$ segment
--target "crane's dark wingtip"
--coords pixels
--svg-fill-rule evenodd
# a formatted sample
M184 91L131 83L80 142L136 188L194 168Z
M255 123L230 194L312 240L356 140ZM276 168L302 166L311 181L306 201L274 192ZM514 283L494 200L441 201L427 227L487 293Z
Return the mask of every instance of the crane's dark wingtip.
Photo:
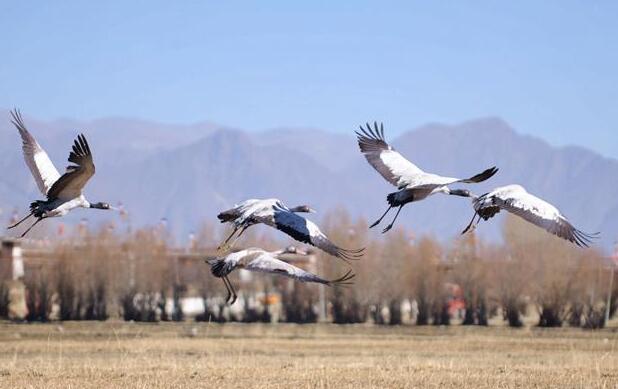
M21 117L21 110L15 107L14 106L13 110L9 111L13 119L20 119Z
M359 126L360 131L355 131L358 138L358 142L362 152L371 151L378 151L384 149L387 144L384 135L383 123L378 127L377 121L374 121L374 125L372 126L368 123L366 123L366 127Z
M578 247L587 248L593 243L593 240L600 238L600 232L590 233L586 233L582 231L575 229L572 236L571 242L575 243Z
M498 168L494 166L468 179L467 181L474 183L479 183L484 181L490 178L495 175L498 171L499 170Z
M343 259L344 261L359 260L363 257L365 248L361 248L359 249L339 249L336 256L339 258Z
M11 116L11 123L17 128L21 131L21 130L25 129L25 127L22 116L21 112L18 108L14 108L13 110L9 112Z
M355 283L351 281L351 280L356 277L356 273L355 275L352 270L348 270L344 275L337 279L328 281L328 285L331 286L343 287L352 285Z

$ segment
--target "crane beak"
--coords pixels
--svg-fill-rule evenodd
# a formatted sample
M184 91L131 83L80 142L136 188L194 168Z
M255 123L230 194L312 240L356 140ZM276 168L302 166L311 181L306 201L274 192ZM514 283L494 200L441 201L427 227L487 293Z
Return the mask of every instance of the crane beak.
M317 211L311 208L309 208L308 211L308 213L317 213Z

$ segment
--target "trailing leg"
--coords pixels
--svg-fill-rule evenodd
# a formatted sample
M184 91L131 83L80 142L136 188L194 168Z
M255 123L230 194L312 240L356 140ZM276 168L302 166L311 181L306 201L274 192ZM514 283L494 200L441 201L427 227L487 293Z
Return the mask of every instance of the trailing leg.
M481 216L476 212L475 212L470 222L464 230L463 229L462 235L466 233L470 230L475 228L478 223L480 222ZM475 225L474 223L475 219L478 215L478 219L477 221Z
M34 211L31 211L29 214L14 224L10 226L7 227L7 229L11 229L16 227L26 220L34 214Z
M369 228L372 228L379 224L388 213L393 207L394 206L389 206L382 216L371 225L370 224Z
M393 226L400 212L404 205L400 205L395 216L393 220L387 227L383 229L382 233L385 233L390 230Z
M228 289L228 293L229 293L227 301L228 301L229 305L233 305L237 299L237 295L232 285L227 276L222 277L227 284Z
M21 235L21 239L22 238L37 224L42 220L44 219L44 217L40 217Z

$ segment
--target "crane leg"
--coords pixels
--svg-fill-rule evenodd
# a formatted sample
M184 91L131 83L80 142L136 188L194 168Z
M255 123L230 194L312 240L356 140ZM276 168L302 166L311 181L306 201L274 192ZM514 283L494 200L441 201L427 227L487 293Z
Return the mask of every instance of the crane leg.
M400 212L403 207L403 205L400 205L398 209L396 214L392 222L387 226L383 229L382 233L385 233L390 230L393 226Z
M238 230L238 227L234 227L234 229L231 234L227 237L223 243L224 244L228 243L229 241L234 235Z
M222 280L226 289L227 293L226 302L227 304L231 298L232 293L231 293L230 289L226 280L226 277L222 277Z
M249 226L243 226L239 233L238 234L234 239L229 245L229 247L233 247L233 246L235 243L241 236L248 227Z
M39 218L24 232L21 236L22 239L36 224L38 224L41 220L45 219L42 217L40 218Z
M7 227L7 229L11 229L16 227L33 215L34 212L32 212L14 224L10 226Z
M228 296L227 301L229 305L233 305L237 299L237 295L228 277L224 275L223 279L226 284L226 288L228 288Z
M238 227L235 226L231 234L226 238L224 242L217 247L217 250L220 251L225 251L230 247L228 244L228 243L236 233L238 231Z
M376 221L371 225L370 224L369 228L372 228L379 224L388 213L393 207L391 206L389 206L382 216Z
M476 212L475 212L470 222L464 230L463 229L462 235L466 233L470 230L475 228L478 223L480 222L481 216ZM478 220L477 221L475 225L474 222L474 221L477 216L478 216Z
M220 251L226 251L230 249L241 236L248 227L249 226L243 226L238 233L231 243L228 243L230 240L238 230L238 228L235 228L231 235L218 247L219 252Z

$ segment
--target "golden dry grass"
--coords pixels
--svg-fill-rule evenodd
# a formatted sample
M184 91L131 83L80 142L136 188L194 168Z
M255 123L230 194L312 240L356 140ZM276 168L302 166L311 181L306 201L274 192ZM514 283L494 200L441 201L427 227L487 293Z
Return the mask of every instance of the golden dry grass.
M453 387L458 388L618 388L618 334L617 330L589 331L574 329L530 329L514 330L502 327L474 328L395 327L312 325L172 324L134 324L119 322L94 323L90 322L41 325L0 324L0 388L89 388L102 387L169 388L173 387L258 388L356 388L360 387L427 388Z

